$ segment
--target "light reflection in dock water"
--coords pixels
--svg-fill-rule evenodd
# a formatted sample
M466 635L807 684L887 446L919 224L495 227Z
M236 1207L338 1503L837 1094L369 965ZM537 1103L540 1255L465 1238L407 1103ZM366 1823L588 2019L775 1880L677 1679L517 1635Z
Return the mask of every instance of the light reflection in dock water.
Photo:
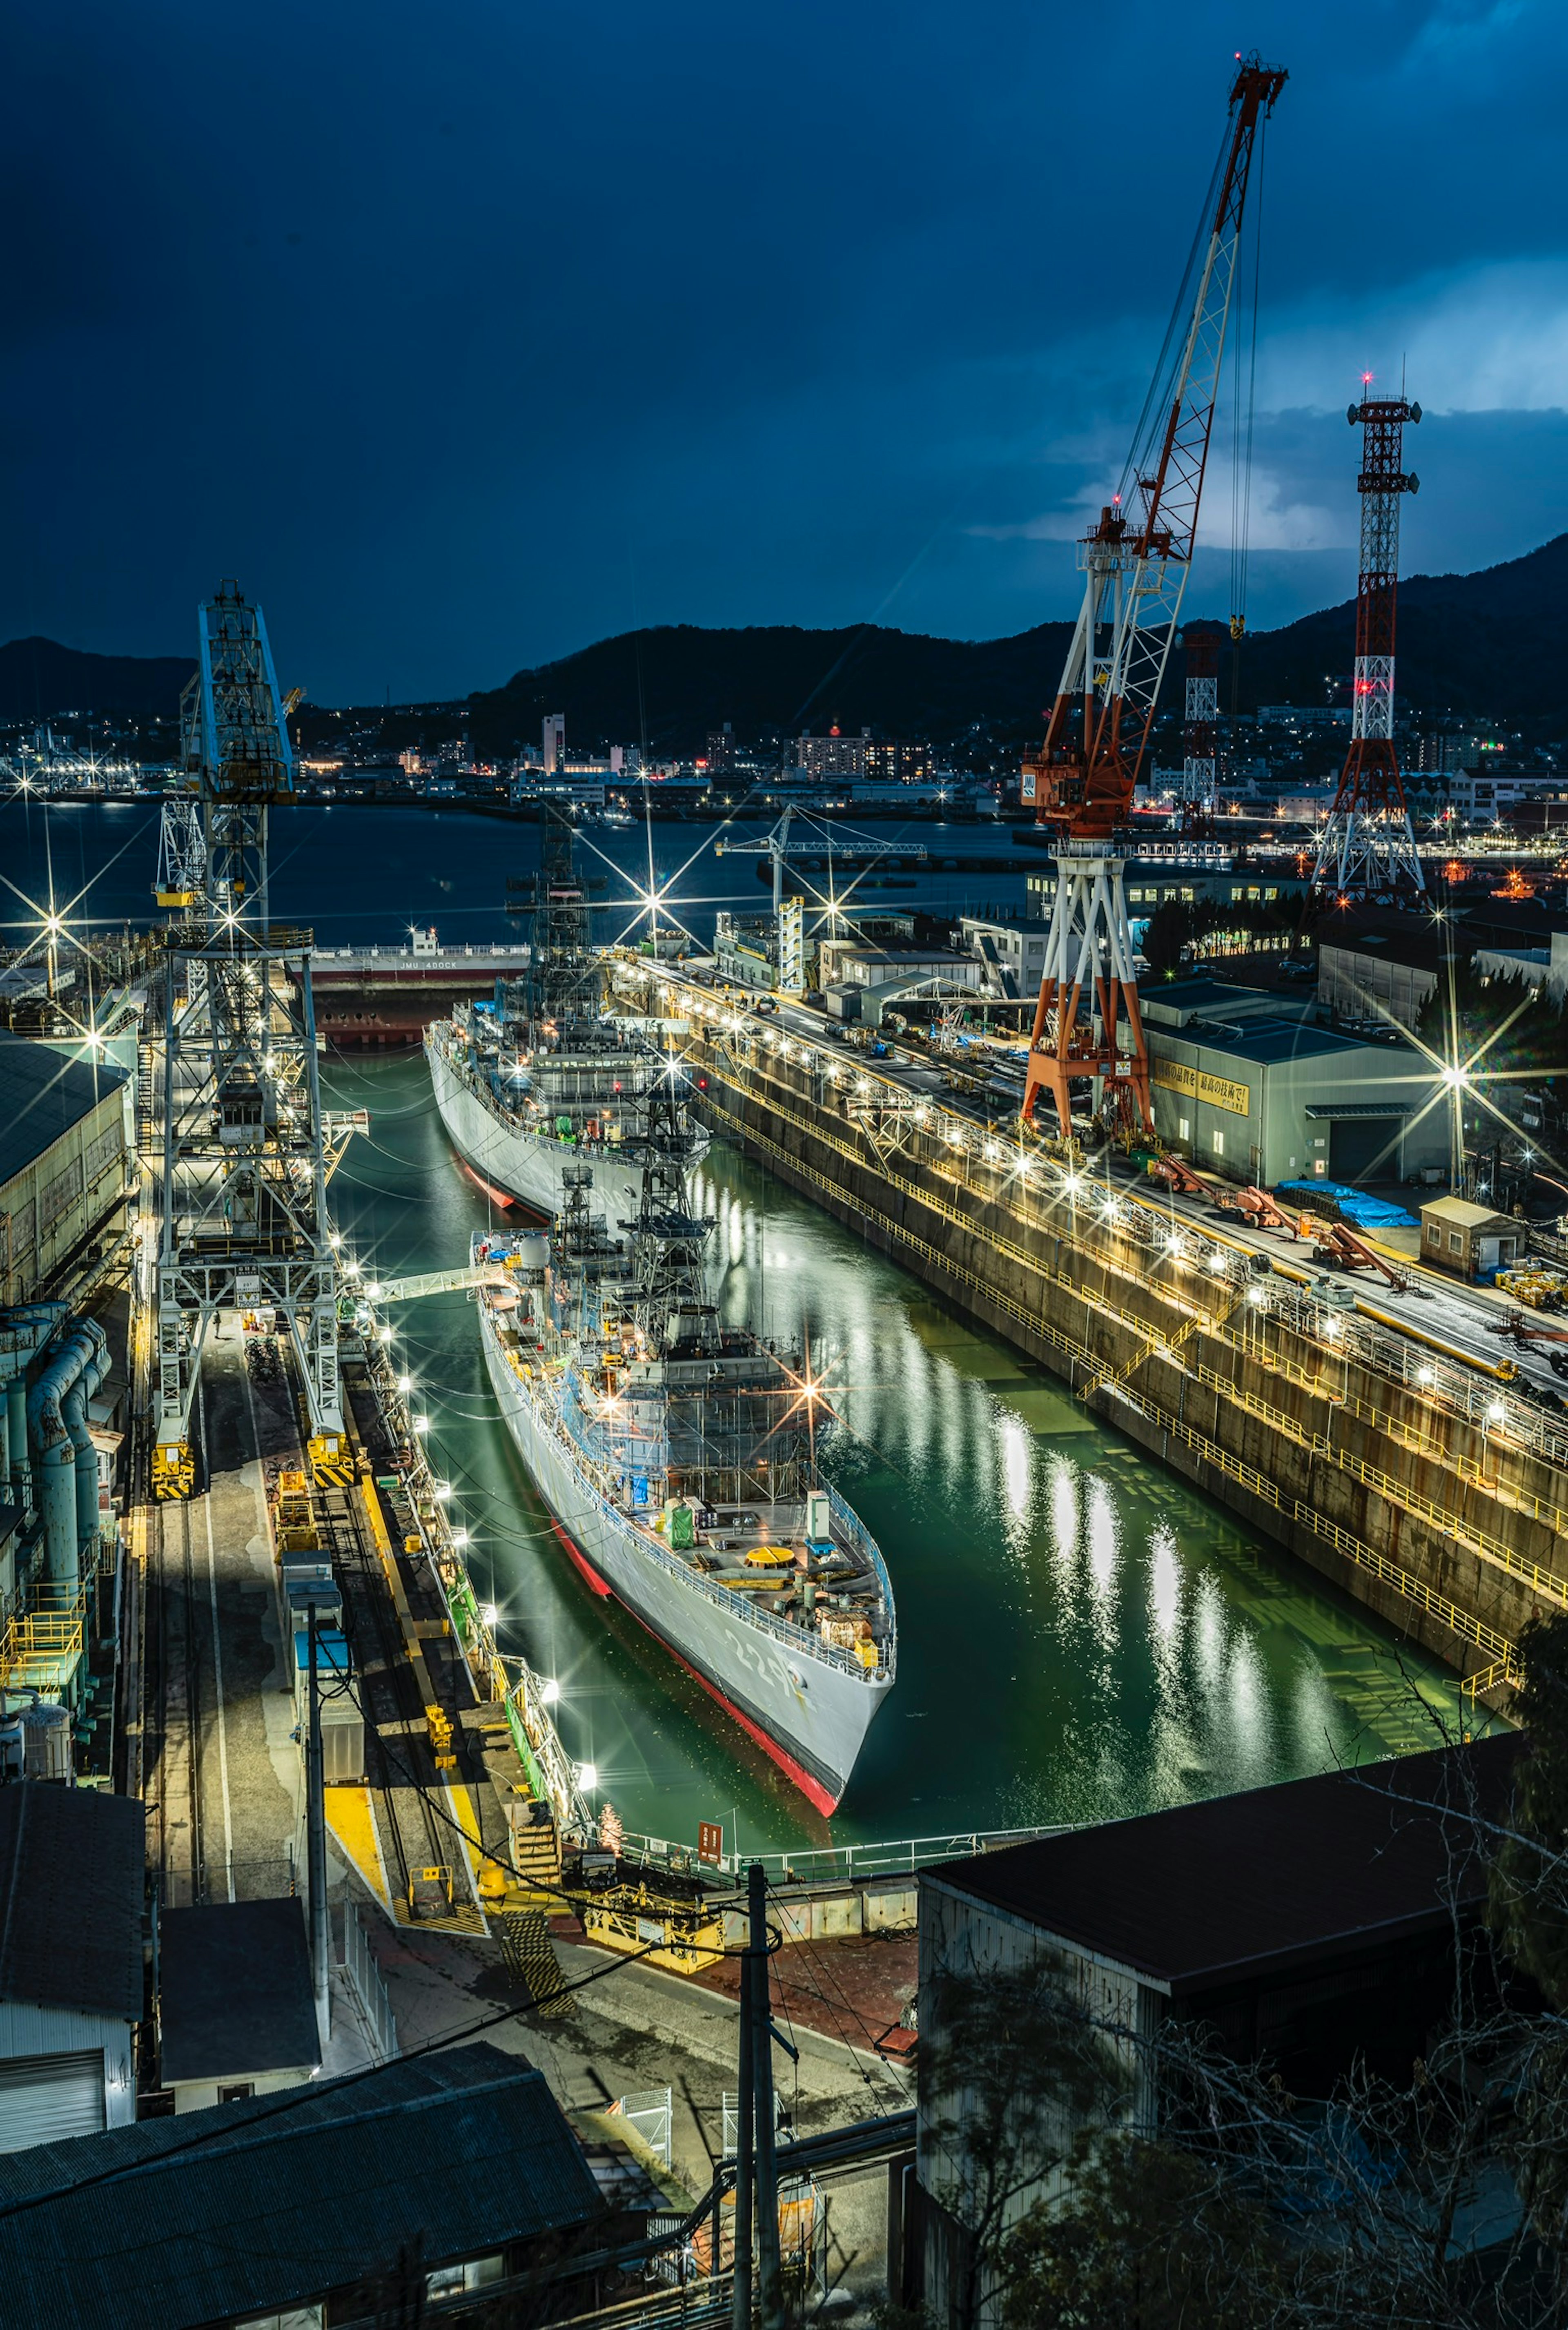
M823 1443L824 1465L883 1546L898 1596L899 1678L830 1831L836 1839L874 1839L1112 1816L1423 1745L1459 1719L1455 1684L1438 1666L1085 1413L1056 1378L950 1311L916 1281L732 1150L713 1150L694 1193L714 1220L715 1294L723 1314L809 1352L841 1420ZM476 1544L476 1575L500 1607L502 1636L562 1684L559 1715L569 1751L593 1764L628 1828L694 1842L698 1820L715 1819L753 1846L827 1842L827 1827L623 1610L590 1597L568 1566L490 1409L471 1308L451 1296L405 1313L401 1340ZM353 1146L333 1186L343 1224L383 1274L434 1267L461 1255L491 1205L451 1158L419 1058L327 1064L331 1103L372 1110L372 1143Z

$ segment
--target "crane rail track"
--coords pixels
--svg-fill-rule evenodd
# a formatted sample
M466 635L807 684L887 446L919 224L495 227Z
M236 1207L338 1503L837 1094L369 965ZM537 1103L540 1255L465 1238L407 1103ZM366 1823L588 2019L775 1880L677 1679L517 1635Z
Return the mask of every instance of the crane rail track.
M155 1507L152 1570L146 1611L145 1659L155 1738L146 1776L154 1787L161 1899L172 1905L206 1899L205 1847L203 1812L203 1654L200 1635L190 1501Z

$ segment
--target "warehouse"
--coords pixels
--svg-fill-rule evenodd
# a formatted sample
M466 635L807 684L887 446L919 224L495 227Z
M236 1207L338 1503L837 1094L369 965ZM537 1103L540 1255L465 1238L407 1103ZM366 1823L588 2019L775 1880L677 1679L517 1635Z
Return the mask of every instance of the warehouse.
M16 1305L57 1289L77 1258L101 1247L123 1229L129 1194L132 1133L129 1078L121 1069L79 1058L38 1040L0 1033L0 1305Z
M1303 1175L1346 1182L1407 1183L1430 1173L1446 1179L1448 1116L1434 1102L1434 1073L1423 1056L1407 1045L1369 1044L1282 1016L1257 1016L1238 1021L1193 1018L1179 1028L1148 1026L1156 1132L1169 1147L1232 1179L1265 1187Z

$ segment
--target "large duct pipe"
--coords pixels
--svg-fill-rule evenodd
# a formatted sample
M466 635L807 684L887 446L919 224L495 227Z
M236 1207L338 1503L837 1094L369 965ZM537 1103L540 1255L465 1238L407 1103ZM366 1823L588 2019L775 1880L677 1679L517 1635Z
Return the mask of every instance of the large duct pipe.
M66 1304L55 1302L30 1306L0 1315L0 1448L4 1451L5 1472L0 1477L10 1501L26 1512L32 1508L33 1497L27 1433L27 1367L67 1313Z
M27 1422L36 1469L44 1537L46 1577L52 1583L75 1587L79 1581L76 1469L77 1449L61 1412L63 1398L97 1350L85 1327L78 1327L56 1350L27 1397Z
M99 1467L97 1452L91 1440L87 1405L110 1371L107 1340L99 1322L90 1320L83 1323L91 1349L75 1382L61 1398L61 1416L74 1449L78 1566L86 1558L96 1539L99 1526Z

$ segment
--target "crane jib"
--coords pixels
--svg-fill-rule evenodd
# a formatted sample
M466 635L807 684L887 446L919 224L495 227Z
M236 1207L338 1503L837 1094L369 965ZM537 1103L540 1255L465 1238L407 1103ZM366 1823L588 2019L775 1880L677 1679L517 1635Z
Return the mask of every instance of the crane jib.
M1021 800L1063 836L1042 986L1030 1047L1023 1116L1031 1120L1039 1091L1050 1090L1063 1135L1071 1135L1073 1084L1092 1081L1105 1118L1153 1129L1150 1086L1117 835L1128 822L1191 565L1230 316L1237 253L1260 118L1271 111L1288 76L1253 56L1241 62L1232 85L1216 202L1211 211L1212 176L1176 307L1179 316L1193 286L1184 331L1167 333L1127 472L1134 511L1116 494L1080 546L1084 592L1042 749L1022 765ZM1150 444L1143 428L1157 413L1158 439Z

